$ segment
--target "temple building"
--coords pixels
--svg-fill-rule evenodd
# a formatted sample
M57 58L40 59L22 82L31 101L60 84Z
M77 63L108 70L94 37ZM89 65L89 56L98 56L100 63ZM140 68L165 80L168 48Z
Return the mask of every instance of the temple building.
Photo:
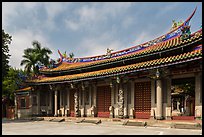
M42 67L40 71L41 76L27 81L30 87L16 91L16 116L19 118L25 116L40 116L85 117L123 118L136 119L197 119L202 118L202 28L192 33L190 31L190 27L189 23L196 10L196 8L188 19L171 30L167 33L157 38L130 48L115 52L107 48L107 53L103 55L90 57L78 58L72 58L64 56L59 52L60 57L57 63L53 63L50 67Z

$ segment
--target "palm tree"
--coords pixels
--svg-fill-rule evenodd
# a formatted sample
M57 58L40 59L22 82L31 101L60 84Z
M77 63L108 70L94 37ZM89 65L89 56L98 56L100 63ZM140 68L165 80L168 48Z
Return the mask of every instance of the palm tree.
M22 60L20 65L23 66L21 65L25 65L25 71L26 69L27 73L30 73L32 69L34 73L38 73L38 70L36 66L38 55L34 53L31 53L26 50L24 50L24 54L23 57L26 58Z
M32 69L34 73L38 73L39 72L38 69L39 69L37 64L40 63L46 66L49 65L49 54L53 53L52 52L49 48L42 48L40 43L38 41L34 41L32 42L33 48L28 48L24 50L24 54L23 57L26 58L22 60L20 65L25 65L25 68L28 73L31 72Z

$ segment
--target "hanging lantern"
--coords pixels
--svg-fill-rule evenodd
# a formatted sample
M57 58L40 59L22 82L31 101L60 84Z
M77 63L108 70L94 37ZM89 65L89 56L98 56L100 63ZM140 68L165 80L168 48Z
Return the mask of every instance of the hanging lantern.
M117 76L116 81L118 83L120 83L120 79L119 76Z
M159 78L160 77L160 73L158 69L157 68L156 74L156 78Z

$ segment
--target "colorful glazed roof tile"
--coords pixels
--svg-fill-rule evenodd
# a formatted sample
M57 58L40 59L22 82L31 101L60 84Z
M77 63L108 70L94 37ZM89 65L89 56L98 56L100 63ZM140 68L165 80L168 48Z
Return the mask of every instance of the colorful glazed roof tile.
M51 68L43 68L39 71L43 74L49 74L57 72L69 72L69 70L74 70L80 68L89 68L93 66L98 66L110 64L118 62L132 58L141 58L145 56L151 55L158 52L164 52L168 50L172 50L177 47L185 45L186 43L195 42L197 38L202 37L202 28L200 31L196 32L196 36L195 33L190 37L192 38L182 41L181 40L180 36L182 33L182 29L187 26L188 26L191 19L194 15L197 9L197 6L192 13L185 21L175 28L169 32L155 39L133 47L119 51L112 53L108 52L108 49L106 55L94 56L93 57L77 58L68 59L68 58L62 56L62 54L58 51L60 55L60 59L57 65L56 63L55 66L56 68L49 69Z
M72 63L62 62L58 67L51 69L47 69L41 70L42 74L44 72L57 72L71 70L79 68L84 68L93 66L106 64L110 64L114 62L121 61L132 58L140 58L144 56L152 55L154 53L160 52L164 52L168 50L172 50L175 48L186 45L187 44L191 44L196 42L200 40L202 40L202 29L192 34L191 38L181 41L179 36L171 39L167 41L158 43L158 44L150 46L141 50L131 53L121 56L113 58L102 60L90 62L82 62Z
M58 63L56 68L49 69L41 69L41 73L44 74L43 77L39 77L33 80L26 81L32 85L62 83L69 82L73 82L87 80L109 77L126 74L147 70L168 66L184 63L186 62L197 61L202 59L202 28L188 37L184 39L184 35L179 33L184 26L187 25L194 14L196 9L195 9L193 13L182 25L166 34L160 37L155 39L156 42L149 45L149 43L145 43L140 45L142 47L134 47L110 54L111 56L102 59L98 56L82 58L75 62L71 62L62 57L61 53L58 51L61 57ZM124 62L126 61L130 61L126 64ZM88 69L93 67L95 69ZM162 52L163 56L160 56ZM105 67L99 67L101 66L107 66ZM75 71L79 69L81 71ZM69 73L63 73L67 71ZM83 70L87 69L86 71Z
M202 59L202 48L189 52L177 55L164 58L161 58L153 60L147 61L129 65L118 67L107 69L90 72L77 74L60 76L52 77L45 77L41 79L38 79L29 81L27 82L34 83L44 83L51 82L53 83L62 81L64 82L68 82L81 80L86 79L93 79L99 77L111 76L128 73L139 71L141 71L145 69L151 69L163 66L169 66L167 65L177 64L194 60Z

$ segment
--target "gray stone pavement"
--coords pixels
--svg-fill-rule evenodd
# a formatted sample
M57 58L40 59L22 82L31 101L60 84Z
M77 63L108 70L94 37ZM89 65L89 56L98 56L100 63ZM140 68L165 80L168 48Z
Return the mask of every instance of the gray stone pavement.
M120 123L122 122L115 122L105 121L99 124L87 123L76 123L76 121L55 122L45 121L32 121L20 120L17 120L13 121L2 121L2 135L200 135L202 134L202 130L182 129L168 128L154 127L150 127L130 126L125 126Z

